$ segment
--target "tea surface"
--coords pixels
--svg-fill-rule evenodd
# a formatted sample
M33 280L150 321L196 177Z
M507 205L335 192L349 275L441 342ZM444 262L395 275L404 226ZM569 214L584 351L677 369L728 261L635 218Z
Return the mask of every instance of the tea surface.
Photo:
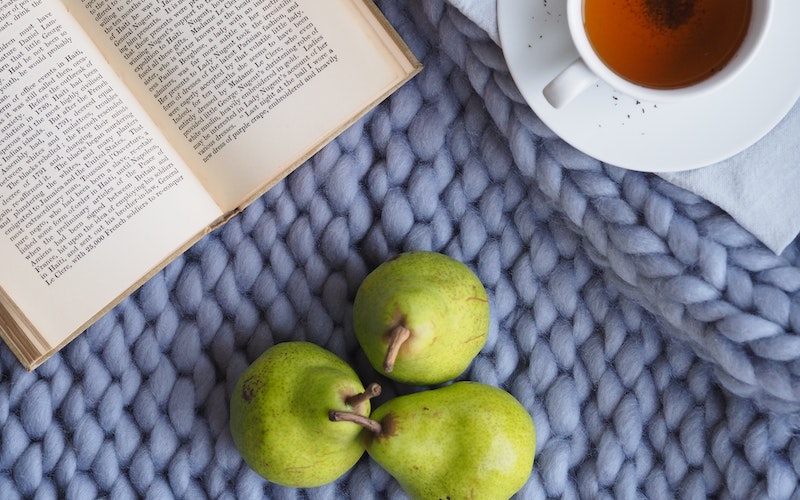
M751 15L752 0L584 0L584 22L589 40L600 57L612 70L625 79L646 87L666 89L684 87L706 79L722 68L732 58L745 36Z

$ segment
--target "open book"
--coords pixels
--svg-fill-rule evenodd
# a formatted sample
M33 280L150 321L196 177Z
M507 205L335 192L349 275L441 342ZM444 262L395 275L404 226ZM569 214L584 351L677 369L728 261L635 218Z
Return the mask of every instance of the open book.
M421 66L370 0L15 0L0 2L0 280L0 328L3 338L27 369L36 367L208 232L236 214L419 71Z

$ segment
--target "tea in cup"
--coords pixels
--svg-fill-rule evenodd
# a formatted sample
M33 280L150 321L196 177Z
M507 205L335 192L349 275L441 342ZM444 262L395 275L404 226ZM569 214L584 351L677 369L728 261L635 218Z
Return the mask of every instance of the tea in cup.
M571 36L579 54L578 58L554 78L544 89L545 98L556 108L562 107L600 80L622 93L644 100L662 102L702 95L720 87L731 80L749 64L767 33L774 0L567 0L567 19Z

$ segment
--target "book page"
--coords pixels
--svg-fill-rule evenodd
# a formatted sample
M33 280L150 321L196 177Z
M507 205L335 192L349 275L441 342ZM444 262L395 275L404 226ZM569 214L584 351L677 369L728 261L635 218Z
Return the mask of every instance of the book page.
M59 0L16 0L0 4L0 263L0 286L4 297L13 299L13 304L3 303L17 320L40 332L39 344L52 347L58 345L189 240L204 230L221 212L119 80Z
M189 0L64 0L94 39L225 211L244 205L298 165L416 70L405 53L387 45L387 37L376 34L376 24L366 20L371 13L362 0L230 0L223 2L200 2Z

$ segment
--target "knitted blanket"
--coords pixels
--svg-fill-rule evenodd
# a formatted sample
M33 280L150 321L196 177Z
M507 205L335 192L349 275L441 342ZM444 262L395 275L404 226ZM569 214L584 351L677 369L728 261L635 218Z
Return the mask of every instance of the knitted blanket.
M352 300L363 277L386 258L404 250L427 249L449 254L473 268L489 290L492 316L489 342L463 377L503 387L528 407L537 428L537 454L532 476L518 497L788 498L798 494L800 402L800 254L795 243L777 257L715 206L655 176L606 166L569 147L542 124L517 92L496 43L443 0L383 0L378 4L426 66L420 75L220 229L207 236L32 374L25 371L5 346L0 349L0 498L288 498L335 499L404 498L397 483L366 456L338 482L305 491L270 485L247 467L234 447L228 429L228 400L239 373L271 344L300 338L326 347L351 362L366 383L376 379L352 332ZM386 398L406 389L386 383Z

